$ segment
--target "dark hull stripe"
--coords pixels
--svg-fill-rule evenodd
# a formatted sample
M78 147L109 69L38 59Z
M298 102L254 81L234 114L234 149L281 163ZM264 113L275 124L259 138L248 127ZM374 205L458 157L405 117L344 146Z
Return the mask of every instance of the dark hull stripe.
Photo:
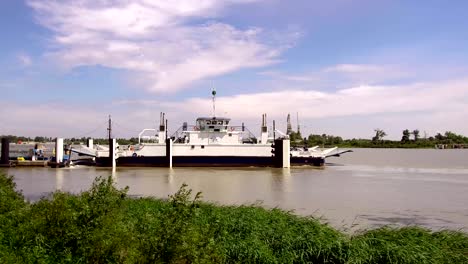
M274 161L272 157L254 157L232 156L174 156L172 162L173 167L254 167L270 167L274 166ZM116 162L118 167L167 167L167 158L163 156L146 156L144 157L119 157ZM325 161L323 158L314 158L292 157L290 162L292 166L302 165L323 166ZM109 157L96 157L96 165L107 167L112 166Z
M292 166L303 165L322 166L325 164L325 159L323 158L319 158L301 157L291 157L290 162Z

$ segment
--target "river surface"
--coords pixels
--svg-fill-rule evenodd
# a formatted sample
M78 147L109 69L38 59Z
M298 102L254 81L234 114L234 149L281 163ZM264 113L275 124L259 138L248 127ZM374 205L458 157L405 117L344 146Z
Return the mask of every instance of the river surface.
M7 169L7 173L14 176L18 186L29 200L37 200L55 190L59 190L77 193L90 187L95 177L112 175L120 187L130 186L129 194L133 196L150 196L165 198L178 190L182 183L187 183L192 190L203 192L203 200L223 204L257 204L268 208L279 207L301 215L312 215L342 230L356 230L385 225L419 225L437 230L446 228L468 230L468 150L422 150L390 149L354 149L354 153L349 153L337 158L328 158L325 168L295 167L290 169L258 168L119 168L115 170L90 167L79 167L59 169L43 168L15 168Z

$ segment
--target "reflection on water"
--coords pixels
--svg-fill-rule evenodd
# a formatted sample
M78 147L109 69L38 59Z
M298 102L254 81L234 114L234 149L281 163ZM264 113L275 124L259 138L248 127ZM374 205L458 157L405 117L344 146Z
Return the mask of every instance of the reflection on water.
M175 193L184 182L195 192L202 191L204 200L224 204L249 204L261 202L265 207L280 207L298 214L322 217L337 228L349 228L355 225L359 228L389 224L408 225L422 225L436 229L445 228L459 229L468 227L468 173L467 150L450 151L442 150L359 150L339 158L328 159L331 163L324 168L298 167L290 169L260 168L125 168L110 169L87 167L81 167L57 169L45 168L9 168L8 173L14 175L18 186L30 200L36 200L55 190L59 190L77 193L88 188L96 176L106 176L111 175L120 187L130 186L129 194L133 196L151 196L163 198Z
M56 180L55 189L61 191L62 191L63 185L63 177L64 171L62 170L56 170Z

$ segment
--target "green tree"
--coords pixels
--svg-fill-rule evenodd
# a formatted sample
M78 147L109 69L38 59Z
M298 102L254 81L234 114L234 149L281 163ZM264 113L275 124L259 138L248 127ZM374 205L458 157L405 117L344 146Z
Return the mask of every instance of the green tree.
M374 131L376 132L375 136L372 139L373 142L375 142L383 140L384 137L387 136L386 132L380 129L375 129Z
M441 133L437 133L435 136L435 139L439 141L441 141L445 139L445 138Z
M419 133L420 133L418 129L414 129L412 133L414 137L414 141L418 141L419 137L420 139Z
M402 142L408 142L410 139L410 131L408 129L404 129L406 130L403 130L403 135L401 141Z
M301 134L300 132L296 132L292 131L289 136L290 138L291 144L299 144L303 143L303 139Z
M44 137L40 136L36 136L34 139L35 142L46 142L46 139Z
M307 141L309 146L321 145L325 143L323 137L321 135L317 135L311 134L310 136L309 134Z
M445 132L445 139L450 143L458 143L456 144L464 143L468 143L468 138L464 136L460 135L457 134L450 131L446 131L448 132Z

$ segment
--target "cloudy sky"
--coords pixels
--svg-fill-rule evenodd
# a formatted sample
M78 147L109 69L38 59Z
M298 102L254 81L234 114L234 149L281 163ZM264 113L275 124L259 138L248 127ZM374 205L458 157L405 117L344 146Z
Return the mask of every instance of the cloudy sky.
M141 129L157 127L160 111L167 112L171 130L177 129L184 120L192 124L197 116L212 115L210 96L211 88L217 88L217 115L231 117L234 124L246 123L253 132L259 133L262 112L267 114L269 123L273 120L285 131L287 114L291 112L295 126L297 112L303 133L332 134L350 138L370 138L376 128L385 129L389 138L398 139L404 129L417 129L430 135L448 130L468 135L468 1L344 0L319 1L311 0L133 0L1 0L0 5L0 105L0 134L78 137L86 136L105 137L107 115L112 114L116 137L136 136Z

